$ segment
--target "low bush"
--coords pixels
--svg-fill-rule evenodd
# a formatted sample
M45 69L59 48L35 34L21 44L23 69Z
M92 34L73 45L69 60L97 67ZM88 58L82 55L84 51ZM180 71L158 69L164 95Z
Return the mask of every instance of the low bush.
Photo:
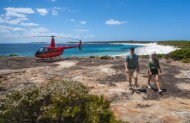
M100 59L113 59L113 57L107 55L105 56L101 56Z
M169 40L171 41L158 41L157 43L161 45L167 45L174 46L180 48L185 48L189 49L190 47L190 41L178 40L173 40L175 41Z
M115 120L112 113L109 108L109 102L102 97L97 96L88 94L88 89L80 83L72 81L55 80L51 80L48 84L38 88L39 87L26 88L22 90L18 91L14 91L7 95L5 99L1 100L0 107L0 123L23 123L27 122L32 123L113 123L120 122Z
M168 54L170 58L177 60L188 59L190 58L190 49L179 49L181 50L176 50Z
M16 54L9 54L9 56L19 56Z
M190 59L183 59L182 62L185 63L190 63Z

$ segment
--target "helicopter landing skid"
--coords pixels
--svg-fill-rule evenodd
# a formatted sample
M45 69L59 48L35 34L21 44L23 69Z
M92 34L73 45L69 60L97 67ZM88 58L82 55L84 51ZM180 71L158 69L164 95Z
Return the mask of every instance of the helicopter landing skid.
M64 58L63 59L60 55L59 58L58 56L59 60L64 60L68 59L68 57Z
M37 62L54 62L63 61L69 58L67 57L68 58L63 58L60 56L56 57L55 57L43 59L37 59Z

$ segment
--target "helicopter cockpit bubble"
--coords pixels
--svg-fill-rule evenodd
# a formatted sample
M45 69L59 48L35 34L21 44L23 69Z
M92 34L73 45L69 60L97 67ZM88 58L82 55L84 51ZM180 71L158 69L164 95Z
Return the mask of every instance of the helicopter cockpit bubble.
M45 48L43 47L41 48L40 48L36 51L35 55L39 55L44 54L44 52Z

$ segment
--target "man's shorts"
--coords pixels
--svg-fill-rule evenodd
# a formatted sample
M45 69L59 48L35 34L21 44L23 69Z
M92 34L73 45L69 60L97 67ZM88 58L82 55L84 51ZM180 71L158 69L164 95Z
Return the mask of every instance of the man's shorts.
M132 77L137 78L138 74L137 69L128 69L128 73L129 77Z

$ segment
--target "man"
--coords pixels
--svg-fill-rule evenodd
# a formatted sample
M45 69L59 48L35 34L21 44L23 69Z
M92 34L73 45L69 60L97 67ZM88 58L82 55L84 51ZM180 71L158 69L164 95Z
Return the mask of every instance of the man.
M137 77L139 69L138 56L134 53L135 49L136 48L132 47L130 49L130 54L126 56L125 67L126 73L128 73L129 87L129 89L133 89L132 86L132 77L134 78L135 84L135 89L137 89Z

